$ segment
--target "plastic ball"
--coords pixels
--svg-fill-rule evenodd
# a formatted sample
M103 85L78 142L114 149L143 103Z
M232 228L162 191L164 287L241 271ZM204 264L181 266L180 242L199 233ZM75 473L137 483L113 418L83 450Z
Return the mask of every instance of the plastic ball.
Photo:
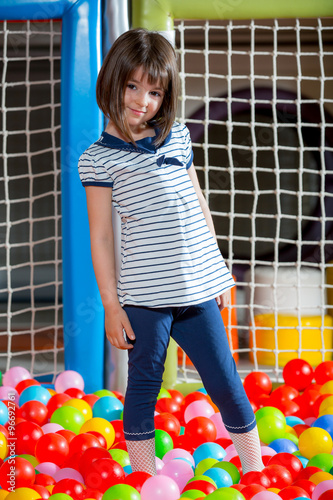
M185 435L192 442L194 449L205 442L211 442L215 441L217 432L214 424L209 418L205 417L196 417L191 419L188 423L185 428Z
M92 463L99 458L110 458L110 454L107 450L103 448L92 447L85 450L80 457L78 469L80 473L81 473L83 477L87 474L90 468Z
M162 412L154 417L155 429L160 429L166 431L171 437L173 439L178 436L179 436L180 432L180 428L181 428L179 420L175 416L170 413Z
M63 406L69 406L75 408L81 412L84 417L85 421L86 421L92 418L93 416L92 408L90 406L87 402L81 399L77 398L73 398L68 400L63 403Z
M18 488L23 487L30 487L34 483L35 479L35 472L34 468L31 463L27 460L23 458L19 457L11 457L1 465L0 470L0 484L1 488L8 490L12 487Z
M268 463L268 465L276 464L281 465L286 468L291 474L294 482L298 476L298 475L303 468L302 462L294 455L287 453L281 452L283 453L277 453L276 455L272 456Z
M194 401L188 405L185 410L184 415L184 420L186 424L192 419L196 417L205 417L210 418L215 412L213 407L206 401Z
M8 453L8 442L6 437L1 431L0 433L0 459L3 460L5 459Z
M162 430L158 429L156 429L155 434L155 452L157 457L161 459L163 459L164 455L169 451L173 449L173 441L170 435L166 432Z
M56 377L55 384L55 389L57 393L61 393L65 392L68 388L76 388L82 391L84 390L84 381L82 377L78 372L71 370L65 370Z
M167 476L171 478L175 481L178 486L181 492L185 486L190 479L194 477L194 473L191 464L183 460L179 459L174 459L165 464L160 474Z
M19 399L19 395L15 388L14 388L10 386L0 386L0 399L6 401L13 401L17 404Z
M51 395L47 389L41 386L37 385L35 386L30 386L23 390L19 397L19 406L21 406L28 401L38 401L46 405L51 397Z
M321 453L314 456L310 459L307 465L307 469L309 467L315 467L323 471L332 473L331 471L333 467L333 455L325 453Z
M109 451L111 458L120 464L123 468L130 465L129 455L127 451L121 449L113 448L109 450Z
M73 498L65 493L55 493L57 494L52 494L49 498L49 500L73 500Z
M257 422L258 431L260 439L263 443L268 444L276 439L283 438L285 432L286 426L285 418L283 421L281 418L274 415L267 415L260 418Z
M103 418L110 421L114 420L118 420L120 417L124 407L122 403L117 398L110 396L103 396L96 401L93 407L93 417L98 417Z
M251 500L281 500L281 497L277 494L273 492L267 491L265 492L261 492L254 495Z
M82 483L84 483L84 480L82 475L76 470L72 468L66 467L64 467L60 469L55 473L54 478L55 482L58 482L64 479L72 479Z
M210 500L244 500L245 498L243 494L239 491L233 488L226 487L222 487L215 491L205 497L205 499Z
M190 462L193 466L195 466L195 462L193 456L187 451L183 449L179 448L174 448L166 453L163 458L163 463L166 464L171 460L176 459L185 459Z
M62 426L65 430L70 430L76 434L79 433L82 426L85 422L85 419L81 411L73 407L69 406L62 406L54 411L51 417L50 422L52 423L56 423Z
M279 491L279 495L282 499L283 500L294 500L299 497L304 498L310 498L304 489L297 486L295 486L291 485Z
M84 489L84 487L82 483L74 479L73 479L65 478L67 479L62 479L55 484L53 490L52 488L52 492L53 494L60 493L64 493L70 496L70 497L77 498L81 495Z
M175 414L179 412L180 410L180 404L172 398L160 398L157 402L155 408L156 412L161 413L166 413Z
M332 480L333 478L332 474L328 473L329 472L319 471L321 472L316 472L316 473L310 476L309 480L315 484L317 485L318 484L326 480Z
M269 447L276 451L277 453L282 452L293 453L298 450L298 446L292 441L289 439L283 438L279 438L269 443Z
M267 476L271 483L271 487L275 487L279 489L283 489L283 488L292 484L293 482L293 478L291 474L287 468L281 465L276 464L272 464L265 467L262 472Z
M1 401L0 402L0 425L3 425L7 423L8 422L9 414L7 406Z
M227 487L232 485L233 481L231 475L225 469L213 467L204 472L204 476L205 475L210 478L213 479L217 486L217 488Z
M197 447L193 453L193 457L195 461L195 465L196 465L203 460L209 458L213 458L219 461L223 459L226 455L226 452L223 447L216 443L212 442L204 443Z
M316 427L321 428L327 431L330 435L333 440L333 415L327 414L328 415L323 415L316 419L311 426L312 427Z
M302 456L310 459L316 455L322 453L332 453L332 439L330 435L326 430L316 427L312 427L307 429L300 435L299 440L299 450Z
M161 474L150 478L143 484L141 491L141 500L178 500L180 495L179 488L177 484L172 478L165 476Z
M17 424L15 428L16 446L15 452L19 455L25 453L29 454L34 455L35 449L36 444L38 440L44 433L40 426L33 422L26 421L22 421Z
M314 490L312 494L312 500L319 500L320 496L327 491L332 490L333 488L333 481L331 480L326 480L317 485Z
M210 420L214 423L217 432L216 439L223 438L227 438L229 440L230 436L223 422L220 412L215 412L210 418Z
M238 468L234 464L230 462L226 462L222 461L214 465L212 468L220 468L228 472L232 478L233 484L237 484L240 480L240 473Z
M106 491L103 496L103 500L140 500L141 498L140 494L135 488L130 485L126 484L119 484L113 486Z
M62 436L56 433L50 433L42 436L37 440L35 451L35 455L39 462L51 462L59 466L61 466L65 462L66 458L69 453L69 445L66 439Z
M36 491L30 488L24 487L17 487L14 492L9 493L6 497L2 497L11 500L34 500L41 499L41 498L40 494Z
M195 476L192 480L191 479L183 489L183 493L187 491L187 490L194 489L201 491L206 495L210 494L211 493L217 489L217 487L215 483L209 478L204 476ZM204 479L201 478L204 477Z
M255 371L250 373L245 377L243 385L247 395L250 400L255 400L259 397L264 394L269 395L272 389L272 383L270 378L265 372Z
M125 474L123 468L115 461L110 458L99 458L92 462L90 467L85 474L84 478L86 486L91 488L100 490L104 493L107 489L116 484L122 483L125 478Z
M24 368L19 366L14 366L16 367L12 367L7 371L3 374L2 384L3 386L7 386L16 387L17 384L23 380L27 379L31 379L31 375L29 371L28 370Z
M97 447L100 448L100 443L98 439L93 435L89 433L85 433L83 434L79 434L77 435L70 441L69 446L69 451L70 455L72 455L76 453L79 453L81 456L83 452L89 448Z
M47 407L43 402L37 401L31 400L33 401L28 401L21 406L18 413L19 417L28 420L37 424L40 426L44 425L47 421L48 417L48 412Z
M317 383L321 385L325 384L328 380L333 380L333 361L324 361L317 366L314 371L314 377Z
M286 384L291 386L295 388L299 391L304 391L304 389L310 385L312 381L314 376L314 372L312 366L305 360L296 358L291 360L287 362L283 369L283 377Z
M80 429L80 433L83 433L93 431L99 432L106 439L107 445L107 450L113 445L115 438L115 432L113 427L111 423L105 419L98 417L93 417L93 418L85 422Z
M267 475L264 474L264 472L254 471L244 473L240 480L240 484L249 485L254 484L258 484L266 488L270 487L271 483L271 482Z
M148 478L152 477L149 473L141 471L135 471L137 472L132 472L125 477L124 482L124 483L129 485L136 489L140 494L143 485Z

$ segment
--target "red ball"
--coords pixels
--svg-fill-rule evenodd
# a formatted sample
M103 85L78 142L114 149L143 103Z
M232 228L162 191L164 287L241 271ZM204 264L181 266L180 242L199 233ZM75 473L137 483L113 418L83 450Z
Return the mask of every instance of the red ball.
M148 478L152 477L149 473L140 471L136 471L131 473L125 478L124 483L133 487L140 493L143 485Z
M100 433L96 431L88 431L87 433L91 434L97 438L99 442L101 447L107 449L107 442L104 436ZM113 425L114 421L113 423L112 421L112 427ZM114 447L114 446L115 445L111 446Z
M293 387L285 384L274 389L270 396L270 403L279 403L292 400L299 396L299 391Z
M184 434L190 441L195 448L202 444L206 442L211 442L215 441L217 434L216 428L213 422L207 417L200 416L192 419L186 425Z
M306 360L296 358L287 362L283 369L283 378L286 384L293 387L299 391L302 391L311 384L314 374L312 367Z
M119 420L114 420L111 422L115 432L115 438L114 443L116 443L124 440L125 439L124 435L123 426L123 421L118 419Z
M31 400L24 403L20 408L18 414L20 418L33 422L42 427L48 420L48 411L46 406L40 401Z
M321 385L322 385L329 381L329 380L333 380L333 361L325 361L321 363L315 368L314 375L314 377L317 383Z
M50 419L54 411L59 408L62 407L65 402L71 399L73 399L67 394L62 393L58 393L51 396L51 397L47 403L48 417Z
M168 391L171 396L172 399L176 401L179 405L183 405L182 404L184 400L184 395L179 391L173 389L169 389Z
M185 450L190 452L192 454L195 448L193 444L193 443L189 437L183 434L183 435L176 436L173 440L174 449L175 448L181 448Z
M34 379L23 379L25 380L21 380L15 387L16 390L20 395L22 391L28 387L38 385L40 385L40 383Z
M284 452L282 452L272 456L267 465L272 465L274 464L281 465L287 469L291 474L294 482L298 475L303 468L302 462L294 455Z
M243 385L246 393L249 399L256 401L259 396L266 395L270 395L272 388L272 383L270 377L266 373L259 371L255 371L250 373L245 377Z
M96 460L100 458L110 458L110 454L107 450L103 448L99 448L95 447L96 448L90 448L84 451L79 461L79 471L83 477L87 474L91 467L92 463Z
M127 444L125 440L121 441L117 443L114 443L114 445L112 445L111 449L119 449L123 450L127 452L128 451L127 448Z
M92 447L98 448L96 447L101 448L101 446L99 440L95 436L90 433L83 433L77 435L70 441L69 448L69 454L72 455L78 453L79 453L81 456L83 452L89 448L94 448Z
M24 421L17 424L15 428L15 432L16 442L15 451L17 455L25 454L34 455L35 451L35 447L38 440L44 433L40 426L33 422Z
M41 473L37 473L35 479L35 485L40 485L45 487L50 485L54 485L55 483L55 481L53 477L47 474Z
M74 432L66 429L61 429L58 431L56 431L56 433L62 435L67 440L68 444L69 444L76 435Z
M36 458L40 462L50 462L54 463L60 467L65 461L69 453L69 445L65 437L59 434L55 433L49 433L40 437L36 444L35 453Z
M299 479L293 483L293 486L297 486L302 488L307 492L311 499L312 495L314 488L315 490L316 484L311 481L307 479Z
M37 492L41 496L42 500L46 500L50 497L50 493L45 487L40 485L35 484L30 487Z
M302 434L302 432L310 427L309 425L305 424L296 424L293 428L295 431L298 437Z
M155 416L154 418L155 426L156 429L160 429L166 431L172 438L173 439L179 435L180 433L180 429L181 427L179 421L175 416L170 413L159 413L161 414Z
M322 470L318 467L312 466L308 466L301 470L297 476L296 480L298 481L301 480L305 479L307 480L314 474L318 472L322 472Z
M270 479L262 472L256 471L246 472L240 479L240 484L248 485L255 484L262 486L266 489L270 487L271 483Z
M271 482L271 487L282 489L292 484L293 482L293 478L291 474L288 469L281 465L275 464L271 464L264 468L262 472L268 477Z
M201 491L206 495L208 495L217 489L213 484L205 480L201 480L197 479L199 480L194 480L187 483L185 487L183 488L182 493L189 490L193 489Z
M75 453L73 454L68 454L68 455L65 460L61 467L62 468L69 468L76 469L78 472L79 468L79 464L82 454L80 453Z
M333 489L331 489L326 491L317 499L320 500L332 500L333 498Z
M21 457L15 456L17 457L11 457L2 464L0 468L0 485L2 489L8 490L13 487L16 489L21 487L25 487L29 488L34 484L35 480L35 472L34 468L31 463L27 460Z
M70 388L64 391L64 394L66 394L70 396L71 398L82 399L85 395L85 393L81 390L77 388L73 387L74 388Z
M95 403L99 398L99 396L93 394L89 394L82 397L82 400L86 401L91 407L92 408Z
M63 493L68 495L74 499L72 500L80 500L82 494L84 490L84 486L78 481L74 479L66 478L57 482L54 486L52 490L52 495L54 495L58 493Z
M209 397L205 394L199 391L194 391L185 396L183 402L182 406L183 406L185 410L187 406L191 403L195 401L205 401L209 403L210 403Z
M80 500L90 499L101 500L102 500L103 494L103 493L97 490L89 488L86 488L82 493L80 497Z
M258 492L266 491L266 489L265 487L258 484L252 484L245 486L241 491L242 495L244 496L246 500L251 500L255 494L260 493Z
M160 398L157 402L155 408L156 412L161 413L167 413L172 414L176 413L180 411L180 406L176 401L171 398Z
M125 473L123 469L120 464L110 458L99 458L92 463L89 470L86 473L84 477L85 483L87 487L98 490L104 493L107 489L116 484L124 482L125 477Z
M283 500L294 500L294 499L299 497L310 498L304 489L297 486L292 485L285 488L279 491L279 495L282 499Z

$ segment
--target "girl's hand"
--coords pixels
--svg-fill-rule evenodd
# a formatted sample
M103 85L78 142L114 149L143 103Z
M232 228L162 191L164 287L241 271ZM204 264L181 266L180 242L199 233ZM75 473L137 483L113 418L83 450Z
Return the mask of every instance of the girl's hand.
M112 345L117 348L125 350L134 348L132 344L126 341L126 334L132 342L135 340L135 335L132 329L130 322L126 313L120 305L117 309L105 310L105 326L106 334L107 338Z
M228 290L222 294L220 296L216 297L216 301L220 310L221 312L221 310L231 304L231 291L230 289Z

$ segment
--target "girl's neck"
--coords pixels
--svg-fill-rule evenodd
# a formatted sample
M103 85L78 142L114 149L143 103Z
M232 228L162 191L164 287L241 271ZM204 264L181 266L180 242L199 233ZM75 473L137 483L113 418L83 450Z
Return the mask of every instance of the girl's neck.
M154 128L151 127L146 124L141 126L139 130L132 131L132 135L135 142L136 141L143 139L147 137L155 137L155 132ZM126 142L130 142L128 140L121 132L113 123L114 122L109 121L105 130L108 134L112 135Z

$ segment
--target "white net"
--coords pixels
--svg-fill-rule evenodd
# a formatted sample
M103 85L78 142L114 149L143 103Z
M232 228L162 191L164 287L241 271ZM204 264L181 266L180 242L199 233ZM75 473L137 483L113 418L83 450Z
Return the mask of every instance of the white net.
M238 370L243 376L250 371L263 369L278 379L286 360L301 356L315 366L325 359L332 359L333 267L333 27L331 19L303 19L297 20L223 21L176 21L176 43L180 61L182 89L179 117L190 128L194 150L194 159L200 182L210 206L221 251L237 281L237 296L224 315L232 351L238 360ZM197 377L184 356L180 361L178 379L188 381Z
M55 21L37 22L5 22L0 22L1 106L0 227L0 371L6 371L12 366L24 366L35 376L52 376L63 368L61 245L60 172L60 59L61 22Z

